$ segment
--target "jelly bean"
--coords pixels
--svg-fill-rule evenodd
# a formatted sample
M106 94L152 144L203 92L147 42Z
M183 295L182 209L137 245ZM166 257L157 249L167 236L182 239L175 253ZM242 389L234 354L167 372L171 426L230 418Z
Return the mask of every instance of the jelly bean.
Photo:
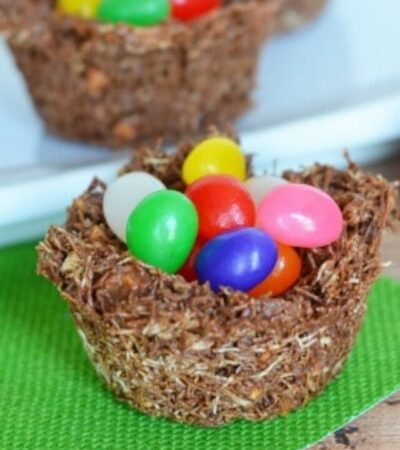
M199 252L204 244L203 244L199 241L198 240L193 248L191 253L183 266L179 271L178 273L183 276L186 280L186 281L191 282L197 280L197 276L195 268L195 263Z
M217 291L224 286L243 291L247 291L261 282L273 269L277 260L277 249L276 245L270 237L265 233L255 228L244 228L220 235L207 243L200 252L196 261L196 270L199 281L203 283L208 282L213 290Z
M249 295L253 297L258 297L263 295L278 296L282 294L292 287L300 277L302 265L301 259L297 253L292 247L282 244L278 244L278 260L271 274L261 283L250 291Z
M99 19L105 22L116 23L124 23L139 26L149 26L158 24L164 21L168 18L170 11L170 0L101 0L100 6L98 12Z
M134 256L140 260L163 270L168 273L175 273L182 267L189 255L196 240L198 228L198 220L195 208L187 197L177 191L165 190L151 194L139 203L129 218L127 228L127 240L129 249Z
M258 216L260 227L277 241L291 246L307 248L314 248L329 245L339 238L343 229L343 216L339 207L333 199L326 193L314 187L308 185L287 183L274 189L259 203Z
M198 180L187 188L186 194L194 204L197 210L199 218L199 236L204 240L208 240L222 233L242 227L254 226L256 221L256 207L249 193L246 189L244 185L231 176L221 175L211 175Z
M101 0L58 0L57 5L57 10L62 13L67 14L74 15L85 18L90 19L96 17L100 1Z
M244 155L237 144L232 140L222 137L214 137L204 141L195 147L186 159L183 166L183 179L188 185L205 176L215 174L230 175L236 178L240 181L244 181L246 177L246 160Z
M122 176L108 186L105 192L103 202L103 210L106 222L110 228L119 239L126 242L126 228L129 216L140 201L150 194L157 191L165 189L164 184L159 180L150 174L143 172L133 172Z
M263 198L276 187L288 182L282 178L273 176L264 175L264 176L253 177L247 180L245 184L251 195L257 206Z
M216 9L220 7L222 2L221 0L172 0L172 14L174 18L185 21L195 19Z

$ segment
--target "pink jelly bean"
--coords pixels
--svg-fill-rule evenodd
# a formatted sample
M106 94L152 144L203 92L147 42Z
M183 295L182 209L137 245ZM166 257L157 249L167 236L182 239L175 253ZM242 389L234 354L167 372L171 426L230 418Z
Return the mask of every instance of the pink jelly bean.
M264 197L258 208L258 220L261 228L278 242L295 247L310 248L322 247L331 244L339 238L343 229L343 215L337 203L326 193L312 186L301 184L288 183L276 188Z

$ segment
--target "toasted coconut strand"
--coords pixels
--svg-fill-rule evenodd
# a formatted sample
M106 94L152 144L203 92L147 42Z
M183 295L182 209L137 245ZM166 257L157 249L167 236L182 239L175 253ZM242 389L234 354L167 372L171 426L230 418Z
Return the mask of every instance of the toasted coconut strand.
M66 227L51 228L44 242L39 245L39 272L55 283L68 302L88 353L98 371L117 396L142 411L184 422L213 426L224 424L238 418L260 420L289 412L315 397L340 370L346 359L360 327L366 308L365 300L368 290L380 272L379 245L384 227L394 223L396 219L395 201L396 187L381 178L367 174L352 164L344 172L325 166L316 165L301 173L289 172L285 175L288 180L306 183L322 188L332 195L343 210L346 226L342 238L330 247L302 251L303 274L296 286L280 298L251 298L245 294L226 289L219 294L213 293L207 284L187 283L182 277L168 275L134 260L105 224L102 211L103 182L95 180L87 192L73 202ZM143 149L125 171L143 169L160 177L168 186L183 188L180 178L180 167L191 145L182 147L178 153L167 156L159 150Z
M311 20L320 13L326 4L326 0L283 0L275 22L275 27L274 32L279 33L290 32L302 26Z

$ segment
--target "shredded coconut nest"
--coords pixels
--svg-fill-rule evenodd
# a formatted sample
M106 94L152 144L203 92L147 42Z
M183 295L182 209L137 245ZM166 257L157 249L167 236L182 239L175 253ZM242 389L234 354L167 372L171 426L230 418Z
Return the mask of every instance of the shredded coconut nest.
M280 298L250 298L247 294L227 289L217 294L206 285L186 282L181 276L165 274L134 259L106 225L102 210L102 200L106 184L95 179L88 190L73 202L64 227L52 227L38 249L38 271L54 283L68 303L88 354L99 373L118 398L148 414L167 417L177 421L208 426L217 426L241 418L257 421L288 413L312 400L339 373L354 342L366 311L366 295L382 269L379 257L381 237L385 227L394 223L397 213L395 209L396 185L362 171L351 162L345 171L317 164L301 172L286 172L285 177L290 181L311 184L329 193L339 205L345 218L345 228L341 239L329 247L302 251L303 269L300 281ZM123 171L144 170L157 176L171 188L183 189L180 174L182 162L192 145L184 145L176 154L168 155L158 149L143 148Z
M211 124L227 124L250 107L250 93L254 83L259 51L269 33L274 28L278 10L283 0L224 0L222 7L194 21L182 22L171 20L156 26L141 28L123 25L105 24L55 13L53 0L0 0L0 30L5 33L18 65L22 71L35 104L51 132L72 139L119 148L160 137L170 141L199 134Z

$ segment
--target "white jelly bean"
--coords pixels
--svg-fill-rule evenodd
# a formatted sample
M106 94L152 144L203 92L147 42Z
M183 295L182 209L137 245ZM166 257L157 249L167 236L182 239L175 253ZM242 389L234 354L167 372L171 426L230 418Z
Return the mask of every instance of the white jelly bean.
M145 172L133 172L122 176L108 186L105 193L103 201L103 210L106 221L108 225L115 235L124 242L126 242L126 228L129 216L133 210L145 197L154 192L166 189L165 185L157 178Z
M287 183L287 181L280 177L264 175L264 176L253 177L247 180L245 184L251 195L255 203L258 204L265 196L267 194L277 187Z

